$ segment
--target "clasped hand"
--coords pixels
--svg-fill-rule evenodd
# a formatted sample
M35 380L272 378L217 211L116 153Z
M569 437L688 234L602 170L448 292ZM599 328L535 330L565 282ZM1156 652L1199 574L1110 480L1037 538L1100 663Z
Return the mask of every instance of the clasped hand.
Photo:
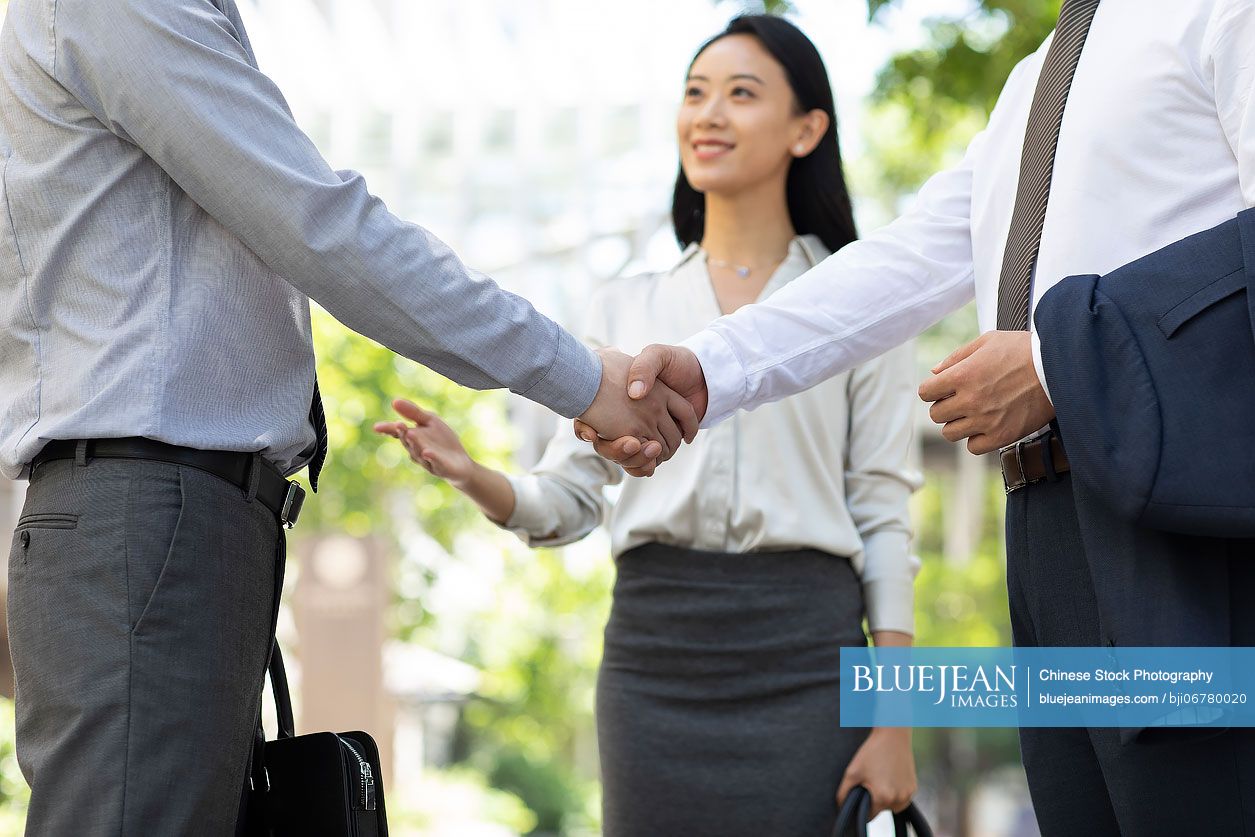
M704 374L696 356L689 350L674 346L655 344L646 347L635 359L629 359L630 367L624 370L624 388L619 391L620 396L626 395L632 405L643 404L662 397L669 404L675 404L676 397L685 404L694 417L693 434L685 433L684 440L691 442L696 433L698 423L705 415L708 403L708 394ZM637 433L614 433L588 419L587 414L575 420L575 432L582 439L593 444L596 451L603 457L620 465L630 476L647 477L652 475L656 467L674 453L674 448L669 450L651 437ZM614 352L616 363L627 356ZM603 375L603 387L608 376Z
M576 420L577 430L585 440L613 440L617 452L628 446L644 461L651 462L650 471L659 462L669 459L679 448L682 441L691 442L696 436L701 415L705 409L705 400L686 396L664 381L655 385L652 377L649 386L642 389L636 383L638 378L634 376L629 396L629 370L635 371L632 358L614 349L604 348L596 350L603 364L601 385L592 405Z

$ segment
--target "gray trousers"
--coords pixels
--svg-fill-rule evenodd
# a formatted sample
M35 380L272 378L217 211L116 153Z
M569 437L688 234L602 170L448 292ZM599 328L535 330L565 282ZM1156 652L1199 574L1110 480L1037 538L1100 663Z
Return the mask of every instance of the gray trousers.
M68 460L46 463L34 473L10 555L8 620L16 680L17 756L32 791L26 835L42 837L233 835L258 712L269 643L279 527L272 512L230 483L197 469L155 462L101 459L83 463Z

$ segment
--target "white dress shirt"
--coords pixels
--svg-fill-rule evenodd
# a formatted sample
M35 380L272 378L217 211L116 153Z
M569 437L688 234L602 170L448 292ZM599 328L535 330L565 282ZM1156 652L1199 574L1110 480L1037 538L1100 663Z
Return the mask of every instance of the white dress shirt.
M1255 0L1106 0L1099 6L1078 67L1064 115L1032 294L1033 306L1049 288L1068 275L1105 272L1228 219L1255 202ZM711 403L702 425L708 427L735 413L796 393L906 341L976 296L981 331L994 330L1001 265L1015 199L1024 133L1047 43L1013 70L985 129L971 143L961 163L926 182L913 209L893 223L844 249L761 304L746 307L683 342L701 359ZM1033 333L1034 360L1043 383L1038 337Z
M544 455L530 475L511 478L517 505L506 525L532 546L556 546L582 538L607 516L615 556L644 543L655 542L717 552L778 551L808 547L850 558L861 579L870 629L913 632L913 580L919 564L910 554L909 495L921 482L909 463L915 385L912 347L904 346L851 372L836 376L807 392L751 413L740 413L721 426L702 433L649 479L628 480L612 510L604 498L603 487L622 482L623 470L598 456L591 446L575 438L569 421L561 421ZM609 345L634 354L650 342L674 342L708 324L721 314L702 250L692 245L671 271L613 281L597 292L591 303L584 338L594 346ZM787 256L762 291L764 295L792 281L828 253L817 237L794 238Z

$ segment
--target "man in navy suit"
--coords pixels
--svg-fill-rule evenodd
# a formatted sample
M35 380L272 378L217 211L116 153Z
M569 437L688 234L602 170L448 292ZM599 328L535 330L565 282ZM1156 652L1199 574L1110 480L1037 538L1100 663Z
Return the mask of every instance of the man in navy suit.
M1014 642L1021 646L1255 645L1255 541L1164 533L1118 516L1069 471L1067 440L1097 428L1063 425L1060 435L1042 364L1044 335L1032 330L1030 315L1049 287L1071 274L1102 274L1255 206L1255 2L1240 0L1065 0L1056 33L1012 72L984 131L973 140L960 164L929 179L911 212L865 239L853 243L761 304L746 306L678 346L648 346L632 367L630 395L642 395L659 378L692 401L707 427L735 413L792 394L894 347L975 297L983 335L938 364L920 390L944 436L978 454L1000 451L1007 488L1008 583ZM1255 827L1255 730L1021 729L1021 748L1039 824L1044 835L1241 834ZM575 430L636 476L653 473L658 446L630 439L602 440L579 424ZM1047 353L1068 362L1070 346L1056 345ZM1104 362L1087 355L1077 363Z

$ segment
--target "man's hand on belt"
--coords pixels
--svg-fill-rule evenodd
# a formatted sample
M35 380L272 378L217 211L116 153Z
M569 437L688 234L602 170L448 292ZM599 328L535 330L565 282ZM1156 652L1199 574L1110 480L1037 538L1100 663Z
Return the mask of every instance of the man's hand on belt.
M1019 440L1049 423L1055 416L1054 408L1044 392L1034 366L1029 332L992 330L957 350L932 369L933 376L920 384L919 395L925 402L932 402L930 418L943 426L941 435L954 443L966 437L968 450L975 455L989 453Z

